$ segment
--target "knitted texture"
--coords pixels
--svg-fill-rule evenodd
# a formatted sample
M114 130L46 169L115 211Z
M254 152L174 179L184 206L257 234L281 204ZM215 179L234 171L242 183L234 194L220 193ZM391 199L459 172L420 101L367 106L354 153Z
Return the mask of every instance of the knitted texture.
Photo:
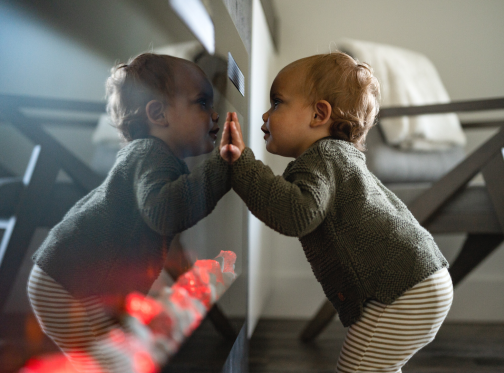
M327 297L335 307L344 326L348 326L359 320L365 302L370 298L389 305L408 289L443 267L447 267L448 263L439 250L432 237L416 220L404 204L377 179L366 167L365 156L349 142L325 137L316 143L288 165L282 176L275 176L269 167L255 159L252 151L247 147L242 155L232 166L232 187L240 196L253 214L273 229L285 235L299 237L306 256Z
M194 225L213 210L219 200L230 188L230 167L220 156L217 148L208 159L190 173L185 163L174 155L163 141L151 136L151 138L134 140L119 152L114 166L103 183L80 200L69 211L60 223L54 227L33 257L34 261L50 276L58 282L77 298L99 295L104 301L114 303L133 290L147 293L162 268L167 249L176 234Z

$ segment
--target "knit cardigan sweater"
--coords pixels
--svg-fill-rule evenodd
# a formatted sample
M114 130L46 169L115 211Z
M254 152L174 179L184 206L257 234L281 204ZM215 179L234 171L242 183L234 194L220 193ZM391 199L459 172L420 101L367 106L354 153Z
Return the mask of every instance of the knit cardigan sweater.
M419 224L404 204L367 169L364 155L349 142L324 137L288 165L282 176L275 176L269 167L254 158L253 152L247 147L233 166L232 187L244 201L252 213L271 228L285 235L299 237L306 256L327 297L338 312L344 326L349 326L359 320L366 301L372 299L389 305L408 289L448 264L429 233Z
M112 307L131 291L147 293L163 267L165 255L174 236L195 224L213 210L219 200L230 188L230 167L220 156L217 148L208 159L190 173L186 164L174 155L162 140L152 137L132 141L118 153L116 161L106 180L73 206L60 223L54 227L33 257L34 261L50 276L76 297L100 296L103 302Z

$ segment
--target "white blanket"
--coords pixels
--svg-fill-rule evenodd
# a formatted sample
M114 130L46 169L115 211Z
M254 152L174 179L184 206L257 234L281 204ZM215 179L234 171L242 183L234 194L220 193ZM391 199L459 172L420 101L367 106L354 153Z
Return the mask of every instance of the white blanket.
M347 52L361 62L365 62L371 65L381 86L381 107L402 106L412 106L450 102L449 97L434 66L426 56L415 52L387 45L349 39L344 39L337 44L341 50ZM435 114L418 116L387 118L381 120L380 124L387 142L392 145L396 145L404 149L433 151L445 149L455 146L463 146L466 142L466 138L456 114Z

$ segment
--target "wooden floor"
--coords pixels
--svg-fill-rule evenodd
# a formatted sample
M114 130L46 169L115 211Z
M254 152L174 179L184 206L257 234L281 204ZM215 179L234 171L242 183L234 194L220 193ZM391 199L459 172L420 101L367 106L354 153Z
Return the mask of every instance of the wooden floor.
M334 373L338 355L344 339L345 330L339 322L334 322L311 344L302 344L297 337L307 321L291 320L261 320L256 328L250 343L249 359L250 373ZM504 324L463 324L445 323L434 341L413 357L403 370L404 373L504 373ZM210 325L200 331L204 337L201 343L195 339L190 343L196 343L202 354L196 355L190 351L189 344L180 352L179 363L173 372L213 372L214 362L220 358L221 353L213 353L214 349L227 352L231 346L223 346L227 343ZM55 348L48 345L46 339L41 339L38 346L20 349L21 344L16 342L15 338L10 338L10 343L2 343L6 325L0 325L0 373L17 373L19 368L29 355L55 350Z
M299 341L298 336L307 321L295 320L261 320L257 326L250 343L250 373L334 373L339 352L343 342L346 329L338 322L333 322L313 343L305 344ZM440 330L435 340L414 356L403 369L403 373L504 373L504 324L467 324L445 323Z

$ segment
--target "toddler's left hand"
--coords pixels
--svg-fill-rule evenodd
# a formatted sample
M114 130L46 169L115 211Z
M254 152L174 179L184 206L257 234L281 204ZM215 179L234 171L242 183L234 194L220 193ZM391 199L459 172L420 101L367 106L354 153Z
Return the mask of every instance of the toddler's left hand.
M241 128L236 112L231 113L227 112L226 121L224 124L224 128L221 140L220 147L220 151L221 157L225 160L230 164L234 163L238 159L245 148Z

